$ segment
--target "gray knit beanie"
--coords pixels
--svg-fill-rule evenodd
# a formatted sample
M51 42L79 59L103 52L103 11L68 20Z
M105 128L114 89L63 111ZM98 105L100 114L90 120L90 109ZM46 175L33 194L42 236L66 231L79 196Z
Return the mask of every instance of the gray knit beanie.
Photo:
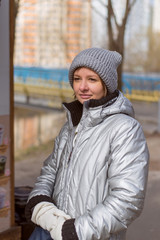
M73 89L73 78L75 70L80 67L86 67L92 70L97 73L105 84L109 93L110 93L114 92L117 88L118 83L117 82L117 68L121 62L122 58L122 57L118 52L114 51L110 51L105 49L99 48L89 48L80 52L73 60L69 69L69 80L72 87Z

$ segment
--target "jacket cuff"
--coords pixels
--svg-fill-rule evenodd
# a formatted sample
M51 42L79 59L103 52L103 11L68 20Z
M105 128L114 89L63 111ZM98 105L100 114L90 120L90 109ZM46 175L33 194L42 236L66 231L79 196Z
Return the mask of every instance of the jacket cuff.
M66 220L63 225L62 228L62 239L65 240L78 240L78 237L76 232L75 225L74 226L75 219L68 219L70 220Z
M26 205L25 210L25 216L28 222L29 220L30 222L32 215L32 211L35 206L39 203L43 201L45 201L53 203L55 206L55 204L52 198L48 196L44 195L38 195L36 196L35 196L30 199Z

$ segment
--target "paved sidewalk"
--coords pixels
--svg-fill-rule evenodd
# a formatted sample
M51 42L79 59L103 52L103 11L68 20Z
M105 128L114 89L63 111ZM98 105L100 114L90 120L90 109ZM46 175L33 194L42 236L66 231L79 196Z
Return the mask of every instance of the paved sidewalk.
M136 219L131 225L128 230L127 236L127 240L159 240L160 238L160 172L158 171L149 171L149 176L147 190L144 208L142 213L139 218Z

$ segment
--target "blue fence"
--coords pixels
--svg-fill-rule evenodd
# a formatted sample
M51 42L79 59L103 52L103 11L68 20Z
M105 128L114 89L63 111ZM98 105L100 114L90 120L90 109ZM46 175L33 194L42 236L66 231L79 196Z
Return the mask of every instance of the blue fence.
M49 80L60 82L68 82L68 69L54 69L35 67L19 67L15 66L14 69L14 78L15 82L20 82L26 84L31 78L36 85L36 80L45 80L46 82ZM160 91L160 75L135 75L127 73L124 73L123 75L122 73L123 90L125 93L126 89L128 89L130 93L133 89L140 90L147 90L152 91L156 90Z
M127 73L123 73L122 77L123 87L123 91L125 94L127 90L131 95L132 91L133 90L150 91L160 91L160 75L146 74L148 75L136 75Z
M51 86L56 82L60 88L62 87L62 83L68 83L68 69L54 69L35 67L16 67L18 66L14 67L14 82L17 83L29 84L33 85L44 86Z
M68 80L68 70L66 69L51 69L47 68L33 67L19 67L15 66L14 69L14 76L16 81L16 78L22 77L24 83L26 82L28 78L34 78L35 80L38 79L51 80L63 81L67 82Z
M43 87L45 88L54 87L62 89L70 89L70 86L68 80L68 69L65 68L57 69L34 67L23 67L15 66L14 69L14 79L15 85L19 84L22 87L16 89L23 89L22 86L34 86ZM145 100L150 101L157 101L160 97L160 74L158 75L149 74L145 75L125 73L122 74L122 79L123 91L126 96L131 99ZM30 90L26 90L31 92L31 87Z

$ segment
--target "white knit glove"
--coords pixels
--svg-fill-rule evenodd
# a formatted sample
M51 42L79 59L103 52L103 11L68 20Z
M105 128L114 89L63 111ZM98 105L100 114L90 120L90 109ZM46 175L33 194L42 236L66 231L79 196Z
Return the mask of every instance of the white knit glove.
M66 214L62 211L57 208L53 203L47 202L40 202L35 206L33 211L31 221L40 226L44 229L49 231L51 235L51 237L55 240L62 240L62 237L61 232L63 224L66 220L71 218L70 216Z

